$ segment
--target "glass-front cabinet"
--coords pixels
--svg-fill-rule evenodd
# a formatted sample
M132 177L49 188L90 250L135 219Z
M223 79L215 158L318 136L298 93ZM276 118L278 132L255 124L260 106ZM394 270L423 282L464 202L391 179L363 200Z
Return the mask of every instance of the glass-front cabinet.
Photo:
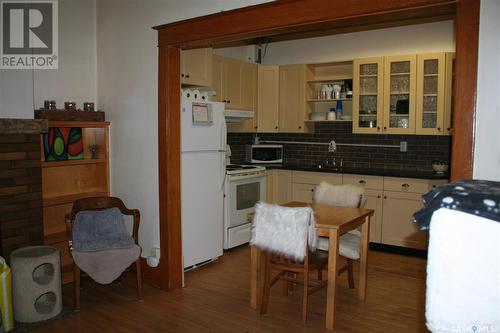
M444 131L444 135L452 135L453 123L454 100L455 92L455 53L450 52L445 55L446 66L445 71L445 87L444 126L443 124Z
M382 132L383 114L383 57L378 57L374 58L370 58L353 60L353 133L378 133Z
M408 56L395 56L385 57L384 70L384 115L383 132L389 134L415 134L415 105L417 68L416 63L416 55L410 55Z
M417 87L416 110L416 134L431 135L439 135L443 134L444 128L445 90L445 53L435 53L431 54L419 54L417 57Z

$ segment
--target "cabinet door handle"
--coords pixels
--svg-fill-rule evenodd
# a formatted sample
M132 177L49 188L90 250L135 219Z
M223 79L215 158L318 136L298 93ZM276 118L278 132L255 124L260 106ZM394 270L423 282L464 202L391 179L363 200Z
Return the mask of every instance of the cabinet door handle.
M228 101L224 100L222 102L226 103Z
M437 129L440 133L441 129L439 126Z
M381 198L381 196L379 195L377 195L377 198Z
M227 100L227 103L230 103L230 100Z
M449 127L445 130L450 131L452 129Z
M181 77L185 77L185 75L183 74L181 74Z
M377 130L379 131L380 130L380 126L377 126Z
M409 184L405 183L401 185L403 188L408 188L411 186Z
M366 181L364 180L359 180L359 183L362 184L366 184Z
M256 129L258 129L258 126L253 127Z
M303 126L298 126L298 129L301 129L302 127Z
M310 192L314 192L314 188L310 190L312 191Z
M384 199L387 199L387 196L384 196Z
M189 74L186 74L186 78L189 78Z
M383 130L386 131L387 129L386 125L385 127L384 125Z
M278 129L278 126L275 126L275 129Z

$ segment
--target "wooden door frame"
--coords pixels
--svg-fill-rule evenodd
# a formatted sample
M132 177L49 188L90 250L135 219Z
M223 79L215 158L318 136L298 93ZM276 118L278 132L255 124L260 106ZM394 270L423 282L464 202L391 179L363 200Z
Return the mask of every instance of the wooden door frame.
M343 1L341 6L338 1L312 0L282 0L181 21L155 27L158 31L159 62L158 89L159 201L161 258L159 272L159 286L166 291L182 287L182 269L180 157L180 50L214 45L269 36L308 36L319 30L328 30L344 32L364 30L437 20L440 17L454 15L456 24L456 84L454 126L451 179L472 178L472 172L476 99L477 58L480 0L415 0L385 1L361 0Z

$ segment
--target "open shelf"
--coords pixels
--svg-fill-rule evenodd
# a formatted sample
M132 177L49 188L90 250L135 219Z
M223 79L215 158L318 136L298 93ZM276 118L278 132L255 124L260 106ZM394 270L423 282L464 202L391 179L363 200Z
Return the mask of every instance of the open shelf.
M340 99L307 99L307 102L315 102L324 103L329 102L344 101L352 101L352 98L342 98Z
M77 160L55 161L51 161L47 162L43 161L41 163L41 167L44 168L57 167L64 166L77 165L92 164L107 163L107 159L101 158L97 159L87 159Z
M108 195L106 191L90 191L92 192L87 192L71 194L57 196L45 197L43 199L43 207L54 206L69 203L71 203L79 199L84 198L98 196L106 196Z
M340 122L352 122L352 119L348 120L305 120L303 121L307 123L326 122L333 122L331 123Z

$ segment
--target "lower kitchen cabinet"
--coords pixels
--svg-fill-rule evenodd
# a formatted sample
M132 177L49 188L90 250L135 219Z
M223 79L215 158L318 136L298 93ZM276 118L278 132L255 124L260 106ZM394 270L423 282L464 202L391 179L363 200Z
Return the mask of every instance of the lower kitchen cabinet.
M267 173L268 176L267 181L267 202L271 203L282 204L288 202L292 200L292 171L288 170L268 170Z
M427 245L427 232L419 230L418 225L412 221L412 217L413 213L422 208L422 193L409 193L390 191L384 191L383 204L383 222L381 243L418 249L426 249Z
M299 171L279 170L270 170L268 178L268 201L279 204L290 201L312 202L315 188L322 180L334 185L345 184L357 184L365 187L366 202L364 207L375 211L370 226L370 242L399 246L417 249L427 249L427 233L418 229L412 218L413 213L422 208L422 195L433 187L445 184L447 180L434 180L376 176Z
M295 201L299 201L303 202L312 203L313 200L314 190L317 185L318 184L307 184L293 183L292 186L292 200Z
M382 197L384 192L381 190L366 189L365 192L366 198L366 202L364 208L370 209L374 209L374 214L370 221L370 229L369 242L382 243L382 222L383 202Z

